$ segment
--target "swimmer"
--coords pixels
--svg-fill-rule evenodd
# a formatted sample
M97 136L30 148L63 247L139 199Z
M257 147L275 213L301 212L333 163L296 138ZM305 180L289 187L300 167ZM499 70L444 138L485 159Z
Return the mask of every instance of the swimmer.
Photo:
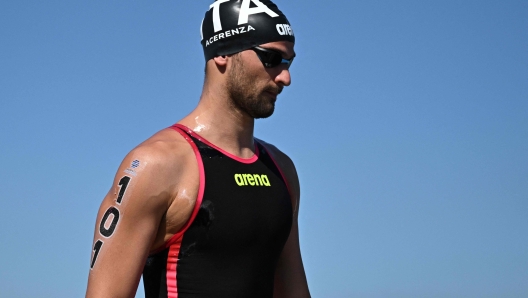
M218 0L209 6L201 25L201 42L206 63L205 81L199 102L194 110L175 124L158 132L128 153L117 171L112 187L102 202L96 220L86 297L134 297L142 275L147 298L227 297L262 298L280 297L303 298L310 297L299 245L298 218L300 189L295 166L288 156L272 145L254 137L254 120L273 115L276 101L283 88L291 84L290 68L295 56L295 36L292 27L284 14L270 0Z

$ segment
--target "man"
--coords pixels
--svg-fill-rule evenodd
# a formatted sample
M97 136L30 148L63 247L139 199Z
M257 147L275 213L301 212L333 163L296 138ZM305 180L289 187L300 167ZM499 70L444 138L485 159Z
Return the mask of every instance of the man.
M146 297L231 297L310 297L300 253L297 221L299 204L299 184L294 165L286 155L273 146L253 137L254 119L268 117L273 113L276 99L284 87L291 84L289 68L295 54L293 32L284 14L270 0L219 0L211 5L202 23L202 40L206 61L206 76L202 94L196 109L172 127L160 131L131 151L119 167L113 186L101 204L96 223L87 297L133 297L143 271Z

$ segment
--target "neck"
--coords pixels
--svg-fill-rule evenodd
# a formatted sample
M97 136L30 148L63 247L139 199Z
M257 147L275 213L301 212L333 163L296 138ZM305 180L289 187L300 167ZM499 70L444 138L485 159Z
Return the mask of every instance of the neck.
M188 115L179 122L188 127L212 143L226 151L242 158L250 158L254 153L254 142L253 138L254 126L254 119L234 106L223 86L212 86L206 82L199 102L196 108Z

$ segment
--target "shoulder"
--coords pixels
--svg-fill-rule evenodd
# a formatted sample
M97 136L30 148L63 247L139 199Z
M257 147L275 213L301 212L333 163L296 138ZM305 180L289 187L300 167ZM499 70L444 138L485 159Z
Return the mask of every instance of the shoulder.
M189 144L180 133L170 128L166 128L158 132L140 144L128 153L125 159L142 158L146 164L150 164L158 169L168 169L182 165L180 164L194 155L193 151Z
M123 160L115 177L116 181L123 175L128 175L137 184L143 185L152 194L161 193L167 194L166 199L172 199L177 191L179 180L177 177L181 177L190 171L193 172L196 167L193 163L196 163L193 149L185 139L175 130L168 128L158 132L151 137L140 144L128 153ZM113 185L118 186L118 182Z
M266 149L281 168L281 170L288 170L291 168L295 169L294 163L293 162L290 157L280 150L274 145L259 139L256 140Z
M298 175L294 164L290 157L286 154L280 150L274 145L259 139L256 140L266 149L281 171L283 175L284 175L292 196L292 200L294 201L294 210L297 211L297 207L299 202L300 193L300 189Z

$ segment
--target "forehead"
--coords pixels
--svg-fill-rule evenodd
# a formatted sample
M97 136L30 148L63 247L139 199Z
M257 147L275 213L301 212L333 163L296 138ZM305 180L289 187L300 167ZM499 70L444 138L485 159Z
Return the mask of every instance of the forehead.
M294 43L287 41L278 41L276 42L272 42L260 45L260 47L267 49L274 50L282 53L283 57L287 59L290 58L294 57L296 54L294 50Z

